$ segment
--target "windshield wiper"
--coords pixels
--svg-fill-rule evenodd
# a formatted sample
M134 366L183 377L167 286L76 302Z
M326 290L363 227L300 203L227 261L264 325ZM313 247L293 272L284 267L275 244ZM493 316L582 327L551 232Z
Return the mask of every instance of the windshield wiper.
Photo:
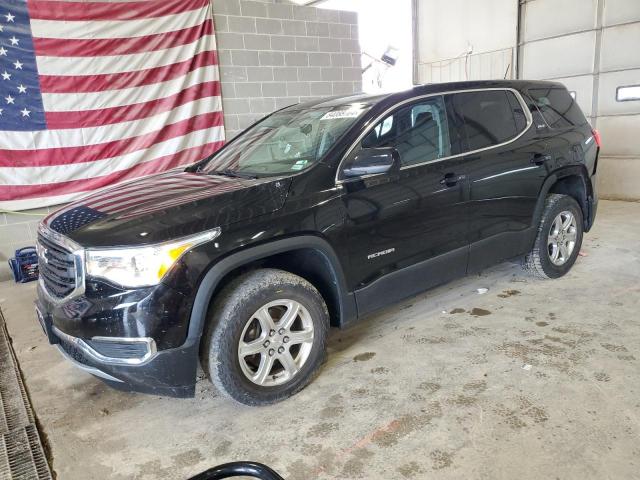
M234 178L253 179L259 178L255 175L240 172L229 169L226 169L221 171L215 171L207 172L207 174L212 175L218 175L230 177Z

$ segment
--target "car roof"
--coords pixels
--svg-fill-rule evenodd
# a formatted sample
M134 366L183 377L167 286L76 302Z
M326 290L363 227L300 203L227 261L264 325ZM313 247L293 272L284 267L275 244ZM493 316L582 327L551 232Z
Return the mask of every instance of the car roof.
M511 88L520 91L537 87L565 87L561 83L546 81L522 80L477 80L476 81L450 82L419 85L405 91L382 94L357 94L345 96L337 96L309 101L292 106L292 108L333 108L356 104L367 105L371 106L388 100L392 103L416 97L433 94L464 90L470 90L488 88Z

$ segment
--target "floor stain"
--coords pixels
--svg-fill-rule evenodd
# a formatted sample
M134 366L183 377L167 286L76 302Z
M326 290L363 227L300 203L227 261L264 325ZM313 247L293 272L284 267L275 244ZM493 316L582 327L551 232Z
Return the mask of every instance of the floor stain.
M519 295L521 292L518 290L511 289L503 291L503 293L497 295L498 297L503 298L507 298L512 296Z
M376 354L375 352L367 352L356 355L352 359L356 362L367 361L373 358Z
M453 455L450 453L439 449L431 452L430 455L432 462L432 468L435 470L440 470L449 467L453 464Z
M337 431L339 426L337 423L333 423L323 422L312 426L309 430L309 436L322 438L326 438L331 432Z
M232 442L228 440L223 440L215 447L214 452L213 452L216 457L222 457L227 456L230 450L231 445L232 447Z
M444 337L437 337L433 336L431 337L421 337L415 340L416 345L417 344L438 344L447 343L448 339Z
M419 384L417 388L421 390L425 391L430 394L432 394L439 390L440 390L441 386L439 384L432 382L423 382Z
M364 462L357 458L351 458L346 461L342 469L342 474L343 478L362 478L363 474L364 466Z
M331 405L323 408L320 412L320 417L323 419L332 419L343 415L344 411L344 406L340 405Z
M476 396L470 395L464 395L460 394L447 400L447 402L453 405L461 407L468 407L474 405L478 400Z
M619 355L616 357L620 360L627 361L634 361L636 360L635 356L631 355Z
M389 369L383 366L372 369L371 368L371 373L375 374L384 375L388 373L389 373Z
M488 310L480 308L473 308L470 312L471 315L474 316L478 317L483 316L490 315L492 312Z
M540 327L544 327L549 325L550 324L544 321L538 321L540 322L536 322L536 325Z
M465 313L465 309L461 308L454 308L448 313L453 314Z
M181 468L192 466L199 463L204 460L204 457L199 449L190 449L190 450L180 453L171 457L173 461L175 466Z
M352 395L353 397L360 398L365 397L369 395L369 390L365 388L359 388L354 390L353 389Z
M476 395L483 392L487 389L487 386L486 381L482 380L477 380L479 381L470 382L466 384L463 386L463 390L467 392L472 392L476 394Z
M627 348L625 346L621 345L610 344L606 343L602 343L601 346L607 350L611 352L628 352Z
M504 423L513 429L520 429L528 426L524 418L527 418L534 423L538 424L546 422L549 418L548 414L544 408L534 404L531 400L523 396L521 396L515 399L516 407L510 407L500 404L494 411L504 419Z
M421 414L408 414L401 416L396 419L383 431L378 432L373 438L373 442L380 447L385 448L391 447L397 444L399 440L416 431L421 429L430 424L433 419L442 416L442 410L439 402L433 402L425 408L421 410Z
M421 467L417 462L412 461L412 462L402 465L398 468L398 472L405 478L414 478L424 473L424 471Z

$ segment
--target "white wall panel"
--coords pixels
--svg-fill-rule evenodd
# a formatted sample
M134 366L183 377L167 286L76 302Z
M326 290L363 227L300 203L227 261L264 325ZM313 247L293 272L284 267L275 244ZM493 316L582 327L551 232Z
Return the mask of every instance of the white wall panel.
M640 0L605 0L604 7L604 14L603 23L605 26L636 21L640 21Z
M516 43L516 30L518 10L516 0L418 0L418 48L419 62L424 63L435 62L457 57L467 52L470 44L473 48L473 54L514 47Z
M475 52L514 46L509 40L516 24L510 13L521 2L520 34L518 53L518 76L525 79L553 79L562 82L571 91L575 91L578 104L590 120L601 132L603 140L602 159L598 174L602 196L607 197L640 199L640 101L616 102L616 89L620 86L640 84L640 0L419 0L418 33L421 65L419 69L421 75L433 70L428 62L440 61L461 55L472 44ZM465 61L470 65L468 78L496 78L496 59L491 58L485 63L474 57L444 63L442 70L434 71L431 81L454 79L466 78Z
M635 23L607 28L603 29L600 65L601 71L605 71L629 68L640 68L640 23ZM636 1L640 4L640 0Z
M595 27L597 0L534 0L526 3L526 14L524 24L524 40L528 41L587 30Z
M598 115L635 114L640 114L640 101L628 101L618 102L616 99L616 89L621 86L640 85L640 69L616 72L604 73L600 74L600 78L598 102ZM636 135L640 136L640 128Z
M598 117L598 122L597 127L601 134L603 145L602 151L604 156L624 156L640 160L640 115L620 115L616 116L604 116ZM636 181L640 184L640 177L636 177Z
M640 159L624 158L616 158L600 157L597 176L599 196L605 198L628 200L636 200L640 198Z
M595 31L582 33L528 43L523 46L523 79L544 79L588 74L593 72L595 36Z

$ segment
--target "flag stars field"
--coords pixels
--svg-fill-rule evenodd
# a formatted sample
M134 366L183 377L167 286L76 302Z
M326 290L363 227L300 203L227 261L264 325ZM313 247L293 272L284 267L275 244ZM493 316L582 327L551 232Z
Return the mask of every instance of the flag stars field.
M69 202L89 192L126 181L141 178L193 163L215 152L224 144L224 130L215 34L210 0L180 0L112 2L103 8L95 8L100 2L72 2L73 8L61 8L60 2L45 0L0 0L0 105L3 109L0 119L0 209L19 210Z

